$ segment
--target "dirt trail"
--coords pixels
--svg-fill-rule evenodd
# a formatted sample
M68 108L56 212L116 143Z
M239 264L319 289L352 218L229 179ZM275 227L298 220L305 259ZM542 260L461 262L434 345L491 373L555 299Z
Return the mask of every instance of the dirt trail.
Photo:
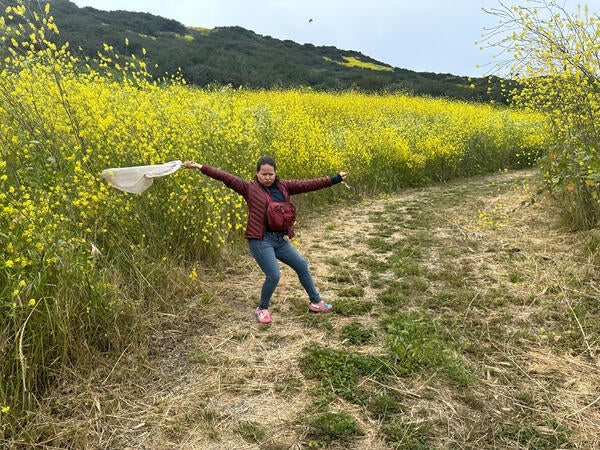
M69 410L62 425L72 433L81 433L92 448L172 449L290 449L306 447L306 417L312 413L316 383L303 377L297 362L306 347L318 344L344 349L338 330L357 318L364 324L377 325L377 314L368 313L358 317L333 314L315 326L307 316L305 295L293 271L282 265L282 277L271 304L273 324L266 326L255 323L254 312L263 276L248 254L236 266L228 269L202 296L188 301L188 307L178 316L166 316L153 335L149 354L144 357L125 355L114 368L103 373L102 378L77 387L85 392L55 397L47 412L59 406ZM418 189L407 189L394 198L376 199L353 206L326 210L326 216L302 216L298 229L299 251L307 258L321 296L334 303L340 292L339 279L343 277L346 285L364 288L363 301L376 303L380 290L369 285L369 272L352 262L360 258L380 258L382 254L367 243L370 237L381 235L381 224L372 218L380 214L411 216L414 205L434 216L434 226L426 230L436 241L423 249L423 259L432 271L448 270L453 264L473 267L472 272L494 284L504 276L499 257L513 251L539 258L559 258L576 243L555 228L544 225L543 210L514 212L515 206L528 197L529 172L514 172L474 178ZM457 403L455 393L438 388L433 399L426 379L394 387L414 397L414 412L424 408L448 429L448 435L437 440L443 446L453 442L477 446L477 440L490 443L489 419L514 413L508 370L528 370L532 367L513 367L500 355L481 362L490 366L487 377L471 395L470 404ZM586 372L598 370L598 363L579 355L551 356L549 348L542 345L528 355L507 354L509 358L534 361L540 371L558 361L572 370L570 384L579 385L578 393L569 392L564 384L556 392L565 411L589 404L594 389L585 383ZM379 423L355 405L337 398L329 409L342 410L355 417L364 435L328 448L390 449L379 431ZM499 312L485 310L476 294L462 316L465 321L485 314L491 324L502 314L523 315L523 321L536 312L533 304ZM586 424L600 425L597 411L588 417L572 416L574 433L586 433ZM418 233L422 230L388 224L384 239L395 241L408 232ZM508 287L515 297L533 295L538 287L514 284ZM444 196L463 196L465 200L440 210ZM383 343L377 341L362 351L378 353ZM452 256L449 252L456 243L464 254ZM532 234L528 226L541 226L544 234ZM509 189L490 190L490 186L511 185ZM496 222L486 227L473 226L487 220ZM47 418L48 423L56 422L57 416ZM525 378L523 391L530 389Z
M238 266L229 270L215 286L215 301L202 309L191 309L187 315L191 323L189 327L163 331L159 334L173 339L173 351L162 355L153 365L162 371L159 377L167 383L160 393L150 392L152 398L138 399L139 403L159 405L164 411L157 421L159 429L143 426L131 434L132 448L161 448L227 449L240 448L300 448L302 427L297 426L298 419L310 412L311 397L308 390L315 387L313 382L305 383L297 365L297 359L304 347L316 343L338 346L340 341L334 332L306 326L304 316L308 305L306 296L294 272L287 266L281 265L282 277L271 303L273 322L270 326L259 325L253 318L263 277L251 256L246 255ZM380 199L350 208L341 214L331 212L325 221L316 216L305 218L298 228L296 239L301 254L307 259L323 299L335 301L336 293L335 281L330 281L332 268L326 261L332 258L341 260L356 252L370 252L366 245L354 244L347 246L336 245L334 241L354 243L356 236L371 234L370 213L383 209L387 200ZM268 431L269 435L261 445L249 443L237 434L240 424L253 423ZM368 434L360 441L354 443L361 448L390 448L376 436ZM352 319L332 315L336 329ZM148 410L140 409L139 419L132 422L148 423ZM181 432L175 433L171 429L181 423ZM199 425L193 425L194 417L201 418ZM374 424L362 423L368 431Z
M217 449L250 448L295 448L302 439L303 428L297 425L298 419L310 412L312 382L305 382L296 362L304 347L316 342L339 347L339 339L333 331L306 326L302 317L305 313L305 295L293 271L282 264L282 277L271 304L273 324L267 328L254 322L254 312L263 276L249 254L239 265L223 275L214 292L215 301L202 309L191 309L187 315L190 325L162 331L160 340L173 339L173 350L168 354L161 347L159 359L151 364L162 372L159 377L164 385L161 391L149 390L150 397L137 399L138 405L153 405L150 409L140 407L138 418L129 420L139 428L130 433L132 447ZM301 254L307 258L318 288L325 299L336 300L336 286L331 273L339 269L326 262L332 259L342 261L354 254L368 255L374 252L360 239L373 235L375 224L369 220L374 213L383 211L394 198L371 200L344 210L327 211L325 221L321 216L303 217L296 236ZM391 448L376 434L377 424L363 422L359 424L366 432L365 436L353 442L356 448ZM270 434L261 446L248 443L236 431L241 423L256 423ZM399 195L405 203L434 195L443 195L446 186L406 190ZM353 319L333 315L336 330ZM470 184L488 184L492 177L466 181ZM494 175L493 182L499 182L514 175ZM443 219L440 224L443 232L452 233ZM367 289L365 300L377 293ZM277 392L282 387L293 392ZM158 409L163 412L152 421ZM344 405L345 410L352 409L353 405ZM363 323L371 318L363 317Z

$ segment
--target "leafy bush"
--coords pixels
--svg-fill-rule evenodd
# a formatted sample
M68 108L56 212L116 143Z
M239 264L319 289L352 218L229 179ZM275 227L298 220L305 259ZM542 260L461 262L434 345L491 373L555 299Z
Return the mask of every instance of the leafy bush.
M548 190L560 204L568 224L577 229L591 229L600 225L600 136L597 125L600 118L600 76L598 72L598 39L597 32L600 16L578 6L578 12L568 11L564 5L548 0L539 0L536 8L503 6L490 11L499 18L499 25L491 34L491 45L503 48L503 52L514 56L510 62L499 62L499 69L507 67L517 83L515 88L511 90L511 101L518 106L531 109L544 114L548 121L547 129L551 132L554 144L546 153L542 161L542 171Z

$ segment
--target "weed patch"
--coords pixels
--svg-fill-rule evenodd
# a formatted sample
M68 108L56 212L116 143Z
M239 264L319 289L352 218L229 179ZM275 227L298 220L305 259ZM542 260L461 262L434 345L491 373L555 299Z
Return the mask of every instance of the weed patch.
M384 423L381 428L381 432L393 449L404 449L425 450L430 448L426 442L426 438L431 427L428 421L416 423L407 422L398 417Z
M393 249L393 243L390 243L387 239L380 237L373 237L375 238L370 238L366 240L367 246L372 250L378 253L382 253L391 252Z
M378 299L386 308L394 310L403 306L407 303L412 292L412 288L408 282L404 281L394 281L389 283L385 290L379 295Z
M338 291L338 295L342 297L364 297L365 293L364 289L361 287L350 287L348 288L342 289Z
M334 305L334 313L344 316L362 315L370 312L373 307L371 300L354 299L342 298L337 300Z
M312 346L304 349L303 354L299 359L300 370L306 378L318 380L323 388L330 389L333 393L357 404L363 404L368 396L363 388L358 386L358 381L363 378L368 377L380 378L389 373L391 369L386 361L374 355L364 355L343 350L339 350L318 346Z
M340 337L343 342L347 342L353 345L363 345L371 342L377 333L370 327L364 327L359 321L354 321L349 324L341 328Z
M331 315L327 314L317 314L310 312L306 312L304 316L304 323L305 327L310 328L314 328L329 332L333 330L334 326L332 322Z
M238 425L238 427L236 431L245 441L250 442L257 443L261 441L265 438L266 434L265 430L260 427L256 424L252 422L243 422Z
M367 408L372 417L380 421L385 421L399 413L403 412L405 408L403 406L400 400L395 396L384 392L384 393L372 396L367 404Z
M370 273L375 274L383 273L389 270L389 263L385 261L382 261L374 257L359 257L357 264L360 268L368 270Z
M537 426L525 423L509 422L502 426L501 435L512 445L517 445L521 448L540 450L551 450L559 448L563 448L570 443L563 427Z
M308 447L320 447L325 446L335 441L341 441L346 440L351 437L361 435L362 433L355 419L346 413L325 412L309 418L307 421L309 429L308 432Z
M389 315L381 317L381 325L387 334L386 341L390 354L390 358L399 373L405 376L423 370L435 370L445 374L450 380L461 386L467 385L470 377L468 371L464 368L456 350L451 344L451 340L447 332L441 329L439 324L417 313Z

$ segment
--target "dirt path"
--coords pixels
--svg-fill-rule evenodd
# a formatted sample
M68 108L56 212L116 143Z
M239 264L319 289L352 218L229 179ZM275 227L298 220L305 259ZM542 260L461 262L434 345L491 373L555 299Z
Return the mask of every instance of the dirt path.
M263 275L248 254L239 266L222 275L222 281L214 286L214 300L206 308L204 318L194 317L200 310L194 309L188 315L193 322L186 330L171 330L176 341L173 351L152 364L162 370L161 379L169 380L159 396L155 391L142 404L164 405L164 411L158 419L161 428L132 433L132 447L213 449L258 448L283 449L300 448L303 427L297 425L298 419L309 414L312 399L308 391L314 387L314 383L306 383L298 367L297 358L305 347L315 343L339 345L336 330L352 319L332 316L331 329L307 326L305 317L307 304L306 296L293 271L285 265L281 266L282 276L271 305L273 324L269 326L258 325L253 319ZM326 262L331 259L343 260L357 252L370 252L365 245L355 244L356 236L371 234L373 225L369 224L369 214L383 209L388 200L379 199L354 207L343 214L333 214L324 222L318 217L308 217L300 226L296 238L301 254L306 257L322 296L328 301L336 298L336 283L332 276L332 267ZM260 445L250 443L240 436L240 424L256 424L268 432ZM375 435L367 435L363 440L355 443L360 448L390 448ZM148 412L140 409L139 424L147 422ZM361 423L365 429L373 428L374 424ZM172 432L172 428L180 428L180 433ZM161 334L169 336L169 329ZM376 293L370 292L365 300Z
M594 263L580 251L578 237L562 230L544 207L518 208L530 196L531 172L513 172L404 191L394 198L377 199L347 208L327 211L327 217L303 217L298 229L299 251L307 257L321 295L334 303L341 298L372 306L365 312L318 316L307 314L305 296L294 273L286 266L272 303L273 325L261 326L253 319L262 276L248 254L238 265L225 271L178 316L165 317L154 333L148 355L127 355L96 379L82 381L77 394L66 389L46 405L47 415L41 422L57 424L93 448L180 449L290 449L307 447L307 420L315 411L317 382L306 379L299 367L299 357L314 344L343 350L349 346L339 335L343 327L355 321L375 330L385 309L380 296L391 283L410 279L412 290L402 309L425 310L472 326L488 353L467 347L465 354L470 368L479 378L467 393L444 382L433 382L430 372L399 380L389 388L402 393L407 423L421 423L425 418L434 430L428 441L437 446L527 447L520 434L533 433L529 443L558 442L566 435L564 447L592 448L599 440L589 436L590 430L600 430L600 413L596 405L587 407L600 393L587 376L599 372L597 355L598 341L589 318L583 333L566 320L566 309L551 311L559 303L546 292L553 284L562 285L562 275L577 276L582 283L597 288ZM389 449L391 439L381 434L381 423L362 407L338 397L327 406L333 411L343 411L355 418L362 433L345 441L333 442L329 448ZM410 241L419 245L418 268L402 267L403 271L372 268L388 260L391 252ZM358 349L362 353L383 354L384 338ZM571 351L568 347L581 348L584 335L592 340L593 353ZM56 415L58 404L69 411ZM558 428L567 430L554 440Z

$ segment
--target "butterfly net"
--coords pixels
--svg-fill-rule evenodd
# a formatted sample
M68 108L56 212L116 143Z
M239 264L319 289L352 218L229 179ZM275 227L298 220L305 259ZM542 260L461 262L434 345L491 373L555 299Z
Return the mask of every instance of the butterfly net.
M125 192L137 194L142 192L149 188L153 183L154 178L162 177L173 173L181 167L182 163L179 159L162 164L127 167L104 169L101 174L101 178L112 186L120 190Z

